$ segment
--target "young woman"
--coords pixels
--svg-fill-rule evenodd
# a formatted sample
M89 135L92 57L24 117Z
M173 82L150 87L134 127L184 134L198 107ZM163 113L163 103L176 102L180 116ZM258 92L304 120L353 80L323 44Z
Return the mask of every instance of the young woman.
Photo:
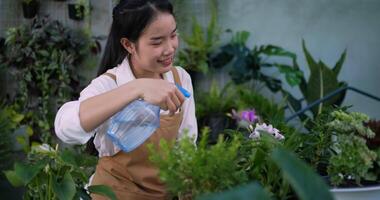
M119 199L166 199L168 195L163 183L159 181L157 169L150 163L146 144L151 143L158 145L159 139L175 140L187 134L196 140L197 134L194 100L192 96L186 100L175 84L179 84L191 93L193 92L190 76L185 70L179 67L173 67L173 60L178 44L178 34L172 6L168 0L123 0L113 9L113 20L105 51L97 77L82 91L78 100L65 103L58 111L55 121L55 130L57 135L62 141L72 144L85 144L96 132L94 143L100 158L90 184L95 185L103 184L111 187ZM160 126L148 140L133 151L127 153L120 150L105 134L111 117L130 103L140 98L149 103L157 105L161 107ZM93 195L93 199L101 199L104 197Z

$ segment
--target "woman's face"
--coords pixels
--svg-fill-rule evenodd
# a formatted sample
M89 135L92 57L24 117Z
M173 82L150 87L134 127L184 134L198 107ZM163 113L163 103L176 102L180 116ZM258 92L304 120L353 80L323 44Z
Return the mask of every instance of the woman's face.
M151 23L145 28L137 42L132 44L132 51L133 51L131 56L132 68L137 78L138 77L146 77L155 78L160 77L160 74L167 72L172 68L173 62L176 50L178 46L178 39L177 34L176 23L174 18L172 14L166 13L159 13Z

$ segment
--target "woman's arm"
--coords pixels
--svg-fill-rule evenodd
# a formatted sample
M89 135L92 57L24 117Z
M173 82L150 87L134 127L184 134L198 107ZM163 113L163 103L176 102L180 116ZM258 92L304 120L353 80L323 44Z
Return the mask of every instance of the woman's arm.
M152 79L136 79L125 84L117 88L101 94L92 97L85 100L80 103L79 114L80 123L82 127L86 132L90 132L99 126L113 115L131 102L136 99L141 98L148 102L160 106L163 110L168 110L172 113L174 113L180 105L181 106L185 98L184 97L174 84L164 80Z

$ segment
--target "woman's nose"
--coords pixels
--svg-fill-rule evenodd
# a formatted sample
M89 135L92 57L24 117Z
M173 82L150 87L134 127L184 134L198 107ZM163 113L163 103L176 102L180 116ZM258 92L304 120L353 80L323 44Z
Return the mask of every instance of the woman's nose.
M174 53L177 47L177 46L176 42L172 41L171 41L167 42L167 43L164 53L165 55L169 55Z

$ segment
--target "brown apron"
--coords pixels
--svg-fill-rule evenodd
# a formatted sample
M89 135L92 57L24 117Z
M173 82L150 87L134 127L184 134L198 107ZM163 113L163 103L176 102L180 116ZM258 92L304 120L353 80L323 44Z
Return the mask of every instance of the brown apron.
M134 150L128 153L121 151L112 156L104 156L99 159L91 185L106 185L111 187L119 200L161 200L169 198L165 185L159 180L157 168L153 166L149 160L149 152L146 146L148 144L152 144L157 148L161 138L168 140L175 140L178 134L180 125L182 121L183 115L182 110L179 112L174 114L173 116L165 115L160 115L160 126L144 143ZM173 66L172 71L176 83L181 85L177 70ZM99 200L107 199L106 197L94 194L91 194L92 199ZM111 78L115 78L113 74L111 74Z

